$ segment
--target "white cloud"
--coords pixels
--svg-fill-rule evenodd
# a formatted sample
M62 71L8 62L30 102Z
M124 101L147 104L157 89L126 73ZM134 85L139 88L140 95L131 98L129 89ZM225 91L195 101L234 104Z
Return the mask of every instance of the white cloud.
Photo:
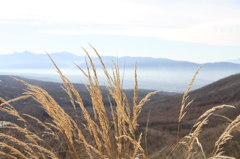
M184 28L174 29L169 29L164 32L165 33L160 33L159 36L160 37L165 40L181 41L188 42L202 43L214 45L221 45L236 46L240 46L240 21L237 20L239 19L223 19L220 21L214 21L210 22L202 23L198 25Z
M203 43L213 45L240 46L240 22L236 19L226 19L222 21L216 21L203 23L196 25L188 27L172 28L160 28L138 27L124 27L117 29L86 28L82 28L81 30L40 30L39 32L52 34L69 35L93 34L112 35L120 35L141 36L145 36L158 37L164 40L178 41L198 43Z
M84 34L97 34L120 35L143 36L152 36L167 40L201 43L216 45L221 45L240 46L240 21L240 9L239 5L235 5L233 1L193 1L184 0L180 2L172 0L166 1L141 1L141 4L137 1L123 0L64 0L43 0L39 1L27 0L8 0L0 5L0 23L6 23L26 25L42 25L51 24L54 28L49 27L46 29L39 29L39 32L65 35Z

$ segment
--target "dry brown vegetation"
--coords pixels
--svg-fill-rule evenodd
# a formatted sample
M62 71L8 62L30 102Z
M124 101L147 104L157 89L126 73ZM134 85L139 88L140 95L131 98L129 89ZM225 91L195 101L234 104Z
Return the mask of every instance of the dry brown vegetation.
M156 92L149 93L142 99L138 99L138 93L137 68L135 70L135 84L133 94L133 99L130 101L122 88L122 81L117 63L113 63L113 70L107 70L101 58L95 49L93 48L99 58L107 82L105 86L108 93L109 103L110 107L107 107L103 99L103 93L98 81L98 76L94 65L88 52L85 50L87 56L86 61L87 70L84 70L76 65L85 76L88 82L85 87L91 98L91 109L86 107L83 101L82 96L68 79L63 75L61 71L50 57L57 70L63 83L62 88L68 96L71 104L75 111L70 116L49 93L40 87L16 78L15 79L23 83L27 87L22 96L8 100L1 98L0 110L9 114L16 120L8 123L0 129L0 158L22 158L26 159L31 158L38 159L47 158L76 159L89 158L116 159L159 158L209 158L213 159L220 158L230 158L239 157L239 154L224 152L226 144L229 140L234 141L238 140L232 135L236 135L239 130L240 115L237 114L236 118L231 119L224 115L221 115L221 110L228 109L235 109L234 106L225 104L211 107L206 110L202 110L202 114L193 120L186 117L189 109L193 103L190 99L189 92L192 85L199 70L195 74L186 91L181 99L169 97L164 98L166 101L173 100L177 105L181 103L177 111L175 107L165 107L168 117L163 119L159 118L160 124L156 119L151 119L151 115L157 112L157 107L154 108L154 102L149 102L152 106L152 110L148 109L144 109L143 106ZM49 120L40 119L28 114L20 114L10 103L21 100L25 100L32 97L41 107L49 117ZM223 131L221 132L214 132L211 127L205 129L210 121L214 116L218 118L224 123L214 125ZM206 145L210 142L203 142L205 137L213 137L211 145ZM160 123L164 123L165 128ZM143 113L139 115L143 109Z

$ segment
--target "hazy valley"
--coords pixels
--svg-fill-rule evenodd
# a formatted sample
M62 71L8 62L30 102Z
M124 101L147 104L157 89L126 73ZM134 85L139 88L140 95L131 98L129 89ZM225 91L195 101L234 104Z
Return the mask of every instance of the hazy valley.
M113 65L112 61L117 61L123 78L124 79L123 88L128 89L132 89L134 78L133 74L134 74L135 63L137 62L137 70L139 83L139 87L143 89L150 89L173 92L184 92L194 73L201 64L184 61L176 61L164 58L132 57L120 57L102 56L103 60L107 68L110 70ZM16 75L28 78L46 81L62 82L56 72L54 67L47 54L35 54L27 51L20 53L16 53L5 55L0 55L1 62L0 69L0 74L5 75ZM217 63L206 63L199 73L193 86L193 89L199 88L205 85L213 82L219 79L238 73L240 69L240 64L228 62L219 62ZM86 81L79 69L71 62L73 62L85 70L85 56L79 56L66 52L62 52L56 53L49 54L65 75L74 83L80 83ZM97 69L100 83L103 85L107 82L102 72L100 63L97 57L92 57L93 61ZM236 60L232 62L238 62Z

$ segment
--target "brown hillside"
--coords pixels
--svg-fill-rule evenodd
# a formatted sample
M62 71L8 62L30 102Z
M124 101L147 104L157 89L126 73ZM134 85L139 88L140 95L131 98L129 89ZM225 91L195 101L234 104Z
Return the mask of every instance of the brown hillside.
M193 103L186 109L187 114L183 119L180 125L181 129L180 137L184 136L191 132L192 127L200 115L214 106L225 104L229 104L234 105L237 109L229 108L223 109L215 112L209 119L208 124L203 126L203 132L199 136L199 140L203 147L207 156L211 156L214 146L214 144L220 135L226 127L229 121L217 115L223 115L233 120L239 115L240 111L240 74L236 74L225 78L208 85L199 89L189 92L189 101L193 99ZM178 128L178 119L183 95L184 94L174 95L175 96L159 97L155 98L148 102L143 108L143 110L139 118L139 132L147 132L148 154L159 154L153 159L163 158L167 156L167 153L157 153L163 150L168 151L169 147L166 147L166 145L173 145L176 143L176 139ZM232 140L226 143L225 148L225 154L230 156L234 156L240 158L239 146L240 138L239 133L234 133L234 141ZM146 127L149 113L150 111L150 115L148 125L148 130Z
M201 115L205 111L214 106L224 104L232 104L238 107L238 103L240 103L240 74L235 74L217 81L213 83L199 89L189 92L189 100L193 100L193 102L187 109L187 114L185 120L195 119ZM163 97L159 97L154 99L147 103L143 109L143 111L140 117L141 121L146 121L148 113L151 109L150 124L158 124L168 122L176 122L178 117L182 99L183 93L178 95ZM234 110L225 110L224 114L228 114ZM234 112L230 117L236 114L239 109L233 111Z

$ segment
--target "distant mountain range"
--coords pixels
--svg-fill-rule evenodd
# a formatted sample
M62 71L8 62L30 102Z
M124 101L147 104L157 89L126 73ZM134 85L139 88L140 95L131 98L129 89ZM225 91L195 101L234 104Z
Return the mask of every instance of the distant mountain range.
M192 77L197 69L201 64L184 61L179 61L163 58L139 57L133 57L127 56L125 57L101 56L106 66L109 70L113 65L113 61L117 61L119 66L122 71L124 70L124 87L129 88L133 87L134 68L136 61L137 64L139 87L147 89L154 89L177 92L175 91L183 92L186 88ZM0 55L0 74L7 74L20 75L24 77L39 79L47 81L58 81L59 79L56 74L54 66L46 54L37 54L27 51L23 51L25 52L2 55ZM221 78L240 72L240 64L229 62L220 62L216 63L207 63L201 70L195 83L194 88L198 88ZM79 82L82 77L78 74L82 74L72 62L75 63L84 69L85 68L85 56L80 56L67 52L51 53L50 55L62 71L74 82ZM101 69L101 64L97 57L91 57L97 69ZM98 76L102 77L101 72Z

